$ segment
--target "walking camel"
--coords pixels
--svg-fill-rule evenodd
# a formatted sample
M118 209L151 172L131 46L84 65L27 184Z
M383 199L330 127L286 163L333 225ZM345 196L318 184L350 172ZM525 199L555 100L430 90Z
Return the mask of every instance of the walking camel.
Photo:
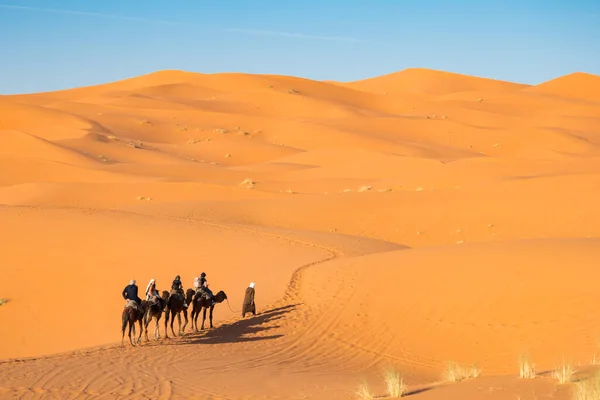
M160 339L159 324L163 311L166 305L169 294L167 291L163 291L158 303L152 303L148 302L145 310L144 317L144 324L145 338L147 343L149 341L148 336L148 327L153 318L156 318L156 323L154 333L155 340L157 341Z
M133 331L133 335L135 338L135 323L139 322L140 333L138 337L136 342L139 344L140 343L143 330L142 320L144 315L143 306L143 301L141 310L136 306L138 305L130 299L126 306L123 310L122 315L122 345L124 345L125 330L128 324L129 324L128 336L132 345L135 346L134 340L132 337L132 329Z
M190 304L193 298L188 294L185 299L181 292L172 291L168 297L165 312L165 337L168 338L168 330L167 326L170 316L171 318L171 330L174 336L176 336L173 326L175 317L176 315L178 319L179 329L179 336L182 336L188 323L187 309L184 305L184 301L188 304ZM183 313L185 320L183 327L181 325L181 317L180 313ZM168 293L169 292L163 291L163 296Z
M198 332L197 320L201 310L203 310L203 318L201 328L203 331L206 318L206 310L210 308L209 317L210 328L213 328L213 314L214 304L211 304L211 301L199 293L195 293L193 289L188 289L186 294L188 298L193 297L193 306L191 314L192 325L192 329L196 332ZM227 299L227 296L224 291L220 290L214 297L216 303L220 303Z

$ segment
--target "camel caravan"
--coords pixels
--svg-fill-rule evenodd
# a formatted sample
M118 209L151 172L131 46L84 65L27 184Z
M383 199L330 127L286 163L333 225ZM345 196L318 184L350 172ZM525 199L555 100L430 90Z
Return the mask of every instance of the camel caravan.
M125 330L129 324L128 336L132 345L141 343L142 332L145 332L145 338L148 343L148 327L153 318L156 322L154 334L155 340L160 340L159 323L164 311L165 315L165 338L169 338L168 333L168 322L171 321L170 326L173 336L177 336L174 331L174 320L177 315L179 327L179 336L183 335L188 322L188 307L192 304L191 318L193 331L198 333L198 325L197 321L199 314L203 311L201 330L205 329L206 311L209 310L209 318L210 328L213 328L213 312L215 304L220 303L228 299L224 291L219 291L215 296L208 287L205 272L194 279L194 289L184 290L179 275L173 281L170 292L165 290L159 296L155 279L151 279L146 288L146 300L141 300L138 296L138 288L135 280L131 280L122 293L126 303L122 313L122 344L124 344ZM243 307L243 317L247 311L255 315L254 292L254 283L251 283L246 292ZM138 338L135 340L135 323L139 323L140 332ZM181 314L183 314L185 321L182 327Z

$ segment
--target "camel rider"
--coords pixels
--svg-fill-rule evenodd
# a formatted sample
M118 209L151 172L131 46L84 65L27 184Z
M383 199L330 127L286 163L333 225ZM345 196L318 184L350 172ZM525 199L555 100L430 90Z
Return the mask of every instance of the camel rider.
M172 284L171 290L180 293L184 299L184 307L188 308L188 306L185 301L185 294L181 280L179 275L178 274Z
M158 292L156 289L156 282L154 278L152 278L147 286L146 291L146 300L156 304L160 304L160 297Z
M135 302L139 309L141 309L141 304L142 300L139 298L138 293L138 288L135 280L131 280L129 283L124 289L122 293L123 298L127 301L131 300Z
M200 276L199 283L199 288L200 292L204 294L206 298L210 300L213 305L214 303L214 299L212 291L209 289L208 284L206 278L206 273L202 272Z

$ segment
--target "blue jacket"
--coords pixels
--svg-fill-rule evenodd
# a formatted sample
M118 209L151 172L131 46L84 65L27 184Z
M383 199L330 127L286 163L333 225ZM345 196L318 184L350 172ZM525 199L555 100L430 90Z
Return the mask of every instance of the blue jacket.
M124 299L127 300L133 300L139 303L141 302L141 300L138 296L138 287L135 285L129 285L124 288L124 289L122 293Z

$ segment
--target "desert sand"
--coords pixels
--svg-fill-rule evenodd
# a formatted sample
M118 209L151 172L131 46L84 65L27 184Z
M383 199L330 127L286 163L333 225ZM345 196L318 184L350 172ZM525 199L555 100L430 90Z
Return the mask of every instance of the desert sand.
M364 381L376 398L388 396L381 372L392 367L402 375L408 394L416 399L571 399L575 383L559 384L550 372L565 361L575 367L574 381L593 372L600 348L600 206L600 76L576 72L535 86L423 69L411 69L354 82L321 82L287 76L163 71L106 84L47 93L0 96L0 300L0 399L182 399L350 399ZM121 345L122 289L135 278L142 297L149 279L156 278L158 290L168 290L176 274L181 276L186 289L205 271L212 291L224 290L229 300L215 305L214 328L194 333L188 323L185 335L164 339L164 315L160 322L161 340L154 341L152 321L149 342ZM480 375L457 383L444 378L450 362L477 366ZM248 283L256 282L257 316L240 317L241 303ZM538 374L535 379L519 378L519 358L530 357Z

